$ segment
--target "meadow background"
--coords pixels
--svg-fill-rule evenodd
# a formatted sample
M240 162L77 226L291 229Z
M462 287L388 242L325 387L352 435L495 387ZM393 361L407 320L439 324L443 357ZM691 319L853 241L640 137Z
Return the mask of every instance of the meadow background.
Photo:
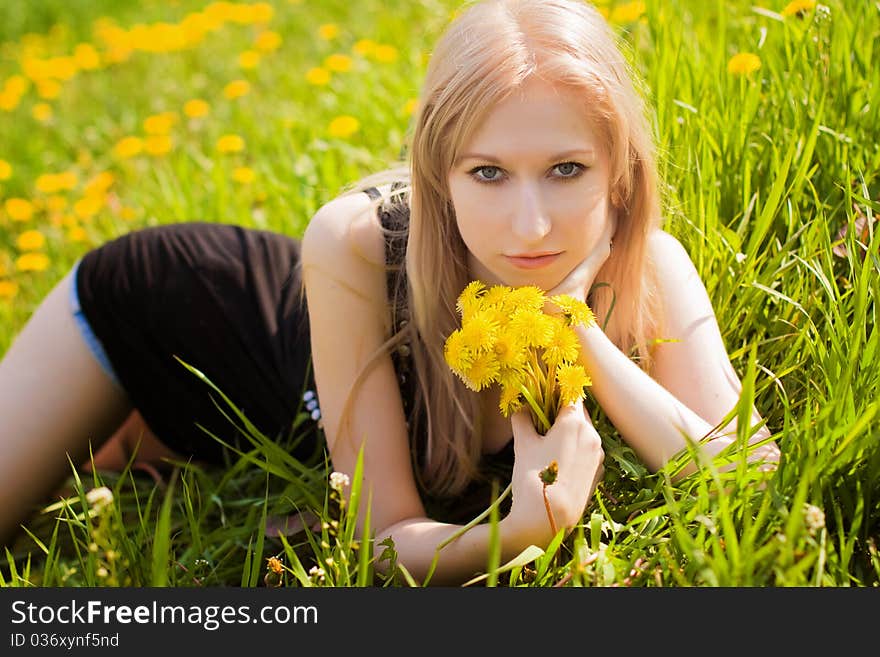
M744 381L743 408L756 403L784 454L778 471L762 478L744 465L722 476L710 465L674 487L667 482L677 463L654 475L644 469L597 410L594 418L606 442L606 475L581 524L566 540L500 565L494 551L474 586L878 586L880 582L880 449L878 445L878 243L874 232L880 186L880 71L874 46L880 36L880 3L866 0L815 2L652 0L598 3L626 44L652 109L666 197L666 228L686 245L709 291L733 364ZM31 0L0 3L0 354L4 351L40 300L89 247L139 227L185 220L231 222L300 235L313 212L347 184L397 158L403 147L430 47L459 6L454 0L338 0L241 3L182 0ZM283 450L250 431L254 447L221 472L186 466L157 481L143 471L70 475L69 496L36 513L0 564L0 586L282 586L421 585L400 568L387 578L375 574L375 559L394 557L388 547L354 540L352 514L329 484L327 463L295 463ZM321 519L311 529L280 537L271 530L276 518L308 509Z

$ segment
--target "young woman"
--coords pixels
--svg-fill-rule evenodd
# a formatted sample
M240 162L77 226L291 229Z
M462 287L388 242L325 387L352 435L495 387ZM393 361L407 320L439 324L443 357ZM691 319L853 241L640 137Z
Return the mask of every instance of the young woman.
M457 326L456 298L469 281L535 286L588 301L599 324L576 329L593 396L622 437L653 470L695 441L708 457L735 441L736 423L722 420L737 405L741 384L729 361L708 296L686 251L661 225L654 155L644 108L611 30L597 11L578 0L486 0L471 6L457 18L434 49L422 93L407 164L367 180L324 206L312 219L301 242L282 235L208 223L170 225L133 232L88 253L37 309L0 364L0 532L9 533L30 504L43 498L67 472L69 454L77 463L113 434L96 462L110 465L127 437L148 429L157 450L214 462L222 457L220 445L203 430L234 441L205 384L180 364L178 358L205 373L265 434L282 437L303 432L302 454L320 445L315 425L293 427L301 390L317 391L316 423L321 422L335 470L351 474L360 448L364 455L364 491L370 491L375 538L392 537L400 561L417 577L426 574L438 545L459 531L473 509L466 506L496 463L512 464L512 500L499 526L503 560L532 544L545 545L552 538L538 472L555 459L559 475L548 496L558 527L577 525L602 473L602 443L582 404L565 407L546 436L539 436L525 413L502 417L497 389L474 392L463 385L444 361L444 340ZM478 524L442 548L433 582L458 582L486 566L489 527ZM779 452L754 411L751 459L775 463Z

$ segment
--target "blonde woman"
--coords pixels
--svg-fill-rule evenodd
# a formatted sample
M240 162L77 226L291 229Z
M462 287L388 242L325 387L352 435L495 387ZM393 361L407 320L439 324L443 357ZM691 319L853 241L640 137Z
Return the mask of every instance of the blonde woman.
M371 523L377 539L392 537L399 559L416 578L426 575L437 550L487 503L488 482L497 464L507 464L513 495L499 526L503 560L552 538L538 472L555 459L559 478L548 490L554 519L566 531L578 523L602 473L602 442L582 405L566 406L545 436L540 436L524 413L502 417L497 390L470 391L444 361L444 341L457 325L456 298L469 281L537 286L553 294L567 293L590 303L599 324L578 329L583 364L593 383L591 393L622 437L653 470L697 440L708 457L735 441L736 424L721 421L738 403L741 386L724 347L710 301L687 252L662 226L654 157L644 106L611 30L596 9L577 0L484 0L463 11L436 45L427 71L407 163L366 180L318 210L301 239L209 223L171 225L133 232L87 254L39 307L0 364L0 531L9 534L26 506L46 496L68 470L67 454L80 461L110 436L95 460L103 468L124 461L126 444L147 430L140 458L177 454L210 462L223 459L220 446L195 424L234 440L205 387L175 356L204 372L264 433L281 437L300 431L299 455L321 448L320 423L335 470L352 474L359 449L364 453L364 489L372 496ZM443 547L432 582L459 582L486 566L489 527L481 523ZM751 459L774 464L779 452L754 411ZM308 427L293 426L302 390L313 420Z

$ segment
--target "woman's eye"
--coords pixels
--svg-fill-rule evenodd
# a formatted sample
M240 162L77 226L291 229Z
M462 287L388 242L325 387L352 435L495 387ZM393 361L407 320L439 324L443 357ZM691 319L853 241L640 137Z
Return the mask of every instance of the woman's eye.
M495 182L501 178L501 172L499 168L494 166L482 166L474 169L471 173L475 176L478 181L485 182Z
M554 168L559 176L569 178L577 176L582 171L583 167L575 162L566 162L556 165Z

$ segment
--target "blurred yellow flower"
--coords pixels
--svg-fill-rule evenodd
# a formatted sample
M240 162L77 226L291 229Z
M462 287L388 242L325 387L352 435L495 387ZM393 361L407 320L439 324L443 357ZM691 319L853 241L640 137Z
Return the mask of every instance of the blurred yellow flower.
M232 178L237 182L243 184L248 184L254 181L256 175L253 169L246 167L236 167L232 173Z
M36 251L42 248L45 244L45 237L39 230L27 230L20 234L16 240L16 246L21 251Z
M642 1L634 1L615 6L611 12L609 18L610 22L621 24L636 22L646 11L646 4Z
M16 296L18 290L18 286L15 282L11 281L4 280L0 280L0 298L7 299L11 299Z
M34 206L30 201L20 198L10 198L5 201L4 206L7 214L12 221L23 222L29 221L32 217L34 212Z
M76 46L73 53L73 58L76 64L80 69L87 70L93 70L100 67L100 57L97 50L91 44L85 43L81 43Z
M352 49L358 55L366 57L372 55L377 46L375 41L368 39L359 39L354 45Z
M355 117L344 115L335 118L331 121L328 127L328 131L331 137L340 138L344 139L350 137L358 131L361 123Z
M338 53L336 53L328 56L324 61L324 66L331 71L336 72L348 72L352 67L352 60L350 56Z
M788 3L781 11L781 15L786 17L803 14L814 9L816 5L815 0L794 0Z
M750 53L738 53L729 60L727 66L727 70L730 74L737 75L746 75L758 70L761 68L761 60L757 55Z
M58 98L61 92L61 87L60 83L52 79L42 79L36 81L37 93L40 98L50 100Z
M201 118L209 114L210 110L210 107L206 101L199 99L193 99L186 102L183 108L184 114L190 118Z
M6 79L3 89L5 92L21 96L28 90L30 83L26 77L15 74Z
M258 35L254 43L256 49L263 52L271 52L276 50L282 45L282 37L276 32L268 30Z
M12 175L12 166L8 162L4 160L0 160L0 180L8 180Z
M43 253L36 252L34 253L25 253L18 257L15 263L16 268L22 272L38 272L45 271L48 267L50 263L49 258Z
M330 72L321 67L312 67L306 74L306 79L308 83L317 86L322 86L328 84L331 78Z
M84 193L90 196L95 195L99 195L105 192L112 186L115 181L114 175L108 171L102 171L91 178L86 184L84 189Z
M119 157L125 159L133 157L139 154L143 149L143 142L139 137L133 136L128 136L118 141L114 147L114 153Z
M378 62L385 63L395 62L398 57L398 51L394 46L383 44L377 46L373 52L373 56Z
M137 210L131 207L125 206L120 209L119 213L122 218L127 221L131 221L137 218L138 214Z
M259 64L261 57L259 52L252 50L247 50L239 54L238 59L239 66L244 69L251 69L256 68Z
M220 137L217 142L216 145L217 150L222 153L233 153L242 151L245 147L245 142L241 136L234 134L227 134Z
M66 172L59 174L53 174L49 173L38 176L35 182L36 189L42 193L53 194L60 191L69 191L76 187L78 180L76 174L72 172Z
M69 229L66 235L68 241L78 243L86 242L88 239L88 235L85 229L79 226L74 226Z
M321 25L318 29L318 34L321 39L329 41L333 39L339 35L339 28L337 24L331 23Z
M167 111L161 113L149 116L143 121L143 128L146 134L151 135L167 135L172 129L177 120L176 113Z
M250 89L250 84L244 80L234 80L226 85L223 92L225 97L228 99L235 99L243 96L249 93Z
M37 103L32 108L31 113L33 118L38 121L44 123L50 120L53 116L53 111L51 106L47 103Z
M20 95L3 90L0 90L0 110L9 112L15 109L19 104L21 97Z
M104 199L97 196L87 196L75 202L73 208L73 212L79 219L86 220L91 218L100 211L104 204Z
M168 135L149 135L144 141L144 149L147 154L154 156L161 156L170 152L173 147L173 139Z
M411 98L406 101L403 108L403 112L404 116L411 116L415 111L417 107L418 102L418 98Z
M55 213L64 210L67 206L68 201L67 201L66 197L59 195L51 195L45 201L45 207L51 212Z

